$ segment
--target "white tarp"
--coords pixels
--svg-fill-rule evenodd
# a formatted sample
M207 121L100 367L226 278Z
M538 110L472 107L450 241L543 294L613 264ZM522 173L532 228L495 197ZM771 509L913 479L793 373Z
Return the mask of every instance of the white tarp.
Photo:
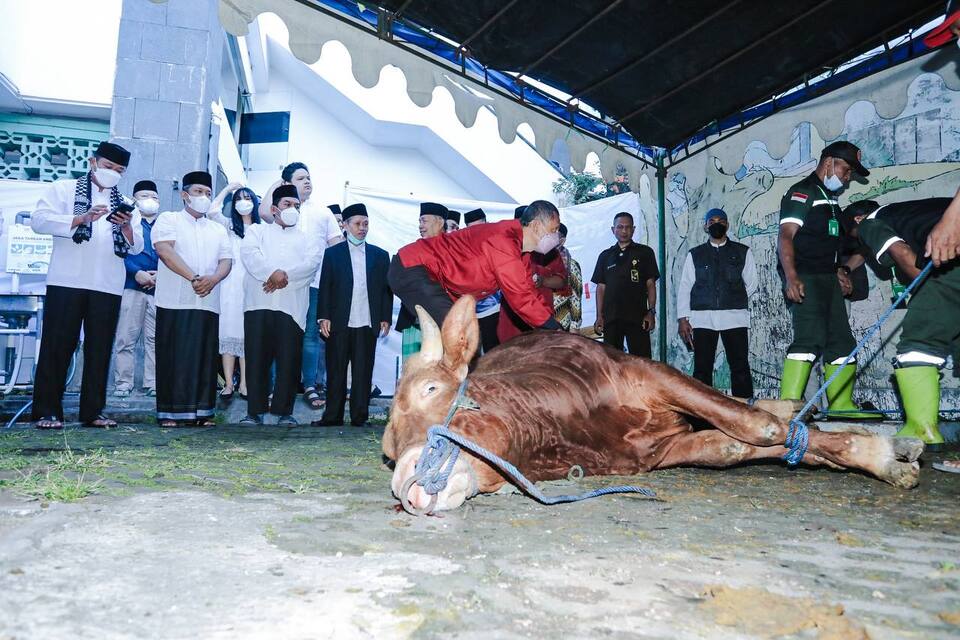
M451 209L463 212L482 207L490 222L513 218L515 204L460 200L422 194L404 194L388 193L362 187L348 186L345 195L345 205L363 202L370 216L369 242L384 249L392 256L403 246L418 239L419 203L425 201L439 202ZM590 280L599 252L615 243L611 229L614 214L625 211L634 215L638 230L634 240L649 244L638 195L634 193L627 193L584 204L561 209L561 220L568 228L567 247L581 266L584 281L589 297L583 299L583 326L593 325L595 317L594 288ZM373 381L386 394L392 394L399 369L401 337L399 332L392 329L388 337L378 341ZM399 299L395 299L393 321L395 323L399 307Z

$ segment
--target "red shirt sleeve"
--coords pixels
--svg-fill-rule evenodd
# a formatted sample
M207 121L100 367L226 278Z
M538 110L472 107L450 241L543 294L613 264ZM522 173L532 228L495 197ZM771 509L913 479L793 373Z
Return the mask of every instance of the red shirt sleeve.
M529 274L528 267L531 263L524 260L514 252L503 249L490 242L485 249L489 259L489 263L493 268L499 287L512 310L529 325L534 328L540 327L552 318L552 310L540 297Z

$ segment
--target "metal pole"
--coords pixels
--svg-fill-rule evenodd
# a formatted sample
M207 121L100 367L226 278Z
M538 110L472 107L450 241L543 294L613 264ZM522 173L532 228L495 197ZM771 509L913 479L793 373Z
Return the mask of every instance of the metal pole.
M663 154L658 154L657 159L658 226L659 254L660 271L659 290L657 304L659 311L658 323L659 329L659 360L667 363L667 302L666 297L667 289L666 233L665 212L665 183L666 171L664 167Z

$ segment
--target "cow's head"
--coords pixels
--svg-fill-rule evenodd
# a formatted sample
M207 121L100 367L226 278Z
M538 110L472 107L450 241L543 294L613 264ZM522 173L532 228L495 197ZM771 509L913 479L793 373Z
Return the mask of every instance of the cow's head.
M457 395L459 385L467 377L468 366L478 347L479 327L475 311L475 299L465 295L456 302L444 321L442 330L420 306L416 307L422 334L421 350L406 361L401 379L398 384L383 442L384 453L396 462L392 482L392 491L399 498L404 483L414 474L414 467L426 442L426 432L433 424L442 424ZM458 460L446 488L439 493L434 510L454 509L477 492L477 484L468 462L461 456ZM425 510L431 499L420 486L415 485L408 491L408 498L414 507Z

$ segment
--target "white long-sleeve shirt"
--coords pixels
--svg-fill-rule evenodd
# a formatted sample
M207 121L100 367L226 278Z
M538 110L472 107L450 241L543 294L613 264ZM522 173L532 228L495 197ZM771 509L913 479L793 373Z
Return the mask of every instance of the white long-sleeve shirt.
M710 310L690 310L690 297L696 278L692 255L688 253L685 260L677 293L677 318L688 318L692 327L717 331L750 326L750 309ZM748 247L742 274L748 297L752 296L758 288L758 282L756 265L751 251ZM726 244L726 239L723 244L713 246L719 247Z
M321 267L323 253L331 240L343 241L343 233L334 215L327 206L318 203L312 198L302 203L300 210L300 219L296 227L317 244L320 251ZM320 280L319 267L310 287L318 288Z
M194 273L201 276L212 275L216 272L220 259L233 259L232 247L226 231L220 224L204 217L196 218L185 210L164 212L159 215L151 233L151 239L154 245L160 242L173 241L173 249ZM220 287L219 283L206 297L200 297L194 292L191 282L171 270L160 259L158 267L155 301L157 307L169 309L202 310L220 314Z
M348 250L351 261L353 285L350 312L348 320L348 327L353 328L368 327L372 326L367 285L366 252L366 242L356 245L348 243Z
M77 179L54 181L38 201L35 211L31 214L30 225L35 233L53 235L53 248L46 280L47 285L89 290L122 296L126 275L124 260L114 253L112 226L105 215L92 223L92 234L90 240L79 244L72 241L75 228L71 228L74 217L74 201ZM127 251L132 255L140 253L144 245L140 212L134 209L131 221L133 242ZM98 205L110 206L110 189L100 190L95 183L91 183L91 207Z
M245 311L258 310L269 310L280 311L290 316L305 331L309 299L309 288L319 267L322 253L316 241L307 235L297 226L285 228L275 223L251 225L247 228L240 250L241 261L248 276L244 280ZM278 269L286 272L288 280L287 287L268 293L263 291L262 286L272 273Z

